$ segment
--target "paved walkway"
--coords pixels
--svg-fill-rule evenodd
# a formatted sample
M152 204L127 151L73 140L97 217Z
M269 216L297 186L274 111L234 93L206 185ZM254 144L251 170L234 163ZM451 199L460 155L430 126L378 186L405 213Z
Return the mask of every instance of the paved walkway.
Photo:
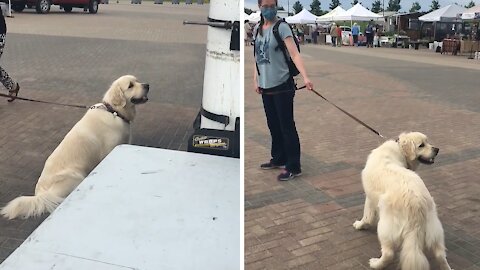
M418 172L434 197L445 232L448 259L453 269L480 270L480 209L478 171L480 164L480 148L477 141L480 136L480 115L478 83L478 68L480 64L464 58L398 49L336 48L306 45L302 47L307 69L316 88L328 98L366 122L388 137L393 138L403 131L420 131L427 134L432 142L441 149L435 165L420 167ZM374 231L357 232L351 224L362 215L364 197L360 178L360 174L369 152L381 143L381 139L311 93L301 90L295 97L295 118L301 141L303 176L290 182L277 182L278 171L261 171L258 166L269 159L270 140L260 96L253 92L252 83L253 66L252 51L251 46L246 50L245 91L245 241L246 269L368 269L368 258L380 256L379 244ZM392 265L389 270L397 269Z
M141 81L150 83L150 102L138 107L136 120L133 124L133 144L180 150L186 150L187 139L192 130L192 125L201 103L207 27L198 26L182 26L183 20L206 20L209 5L155 5L151 2L145 2L141 5L131 5L123 1L119 4L100 5L98 14L92 15L75 8L71 14L60 11L58 6L53 6L51 14L39 15L30 10L14 14L15 18L7 18L8 31L6 48L0 64L21 84L21 96L46 100L90 105L99 102L113 80L124 74L135 74ZM31 195L46 159L76 122L83 116L85 110L18 101L10 104L0 99L0 207L21 194ZM35 219L10 221L0 218L0 261L4 260L46 217Z

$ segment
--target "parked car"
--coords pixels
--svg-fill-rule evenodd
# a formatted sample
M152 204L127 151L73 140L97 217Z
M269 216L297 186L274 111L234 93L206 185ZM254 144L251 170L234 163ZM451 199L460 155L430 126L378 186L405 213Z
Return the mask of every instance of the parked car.
M51 5L59 5L64 11L68 13L72 11L72 8L77 8L88 9L90 13L94 14L98 12L99 0L12 0L11 3L13 10L17 12L22 12L26 6L30 8L30 7L34 7L37 13L49 13Z
M349 38L352 33L351 31L351 27L349 26L340 26L340 27L342 30L342 44L348 44L350 43ZM358 34L363 36L363 32L358 32L360 33Z

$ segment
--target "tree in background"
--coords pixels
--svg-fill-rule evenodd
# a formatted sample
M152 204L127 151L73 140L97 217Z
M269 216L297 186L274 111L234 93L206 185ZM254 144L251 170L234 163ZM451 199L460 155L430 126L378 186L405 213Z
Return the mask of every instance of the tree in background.
M464 7L467 8L471 8L475 6L475 2L472 0Z
M372 4L372 6L371 11L375 13L378 13L382 11L382 7L381 6L382 4L380 0L375 0Z
M313 0L310 6L310 12L315 15L318 16L322 15L323 13L321 9L321 4L319 0Z
M438 0L432 0L432 2L430 6L431 10L430 8L430 12L434 10L436 10L440 8L440 5Z
M296 1L293 6L293 11L294 9L295 14L297 14L303 10L303 5L299 2L301 1Z
M278 10L282 10L283 11L286 9L282 6L278 6L277 9Z
M394 11L396 12L400 10L401 9L401 5L400 4L401 0L389 0L388 4L387 11Z
M417 1L413 3L412 6L409 11L413 13L413 12L417 12L421 10L421 7L419 2Z
M358 0L354 0L351 4L352 6L356 5L359 1Z
M248 8L244 8L244 12L248 15L252 14L254 12L252 10Z
M329 7L331 11L332 10L336 8L336 7L341 5L340 0L332 0Z

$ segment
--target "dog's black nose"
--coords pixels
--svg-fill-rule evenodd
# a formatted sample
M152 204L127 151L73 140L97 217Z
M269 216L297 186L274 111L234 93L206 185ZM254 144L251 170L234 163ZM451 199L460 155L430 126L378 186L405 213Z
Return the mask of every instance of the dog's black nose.
M435 154L438 154L439 150L439 148L433 147L433 152L434 150Z
M145 84L143 85L145 90L148 92L149 90L149 84Z

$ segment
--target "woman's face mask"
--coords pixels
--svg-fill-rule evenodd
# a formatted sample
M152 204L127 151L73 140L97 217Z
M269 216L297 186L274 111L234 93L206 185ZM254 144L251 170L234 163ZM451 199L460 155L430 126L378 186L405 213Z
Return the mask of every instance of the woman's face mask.
M263 6L265 7L261 7L261 13L264 18L269 21L273 21L276 17L277 11L277 7L275 6Z

